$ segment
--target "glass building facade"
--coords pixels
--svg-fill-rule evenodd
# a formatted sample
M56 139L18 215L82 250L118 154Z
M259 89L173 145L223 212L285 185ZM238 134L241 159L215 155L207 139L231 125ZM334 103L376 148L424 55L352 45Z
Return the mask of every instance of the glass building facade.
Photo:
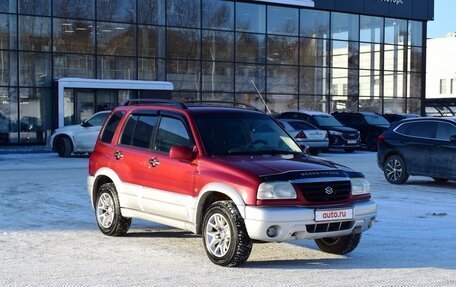
M264 3L257 1L190 0L0 0L0 145L19 144L43 144L56 126L57 100L55 81L65 77L162 81L173 82L175 89L171 96L177 100L220 100L245 102L264 109L258 91L264 96L271 110L278 112L300 109L319 110L327 112L344 111L401 112L420 113L423 98L425 59L426 21L338 12L329 10ZM102 106L115 106L119 98L139 96L132 92L94 92L86 91L78 96L78 109ZM80 120L80 110L78 115L69 115Z

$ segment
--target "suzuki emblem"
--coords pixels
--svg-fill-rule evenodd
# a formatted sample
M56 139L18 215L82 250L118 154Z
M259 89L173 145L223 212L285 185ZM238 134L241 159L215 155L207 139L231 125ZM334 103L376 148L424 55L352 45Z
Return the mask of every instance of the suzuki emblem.
M325 193L329 195L333 194L334 191L332 187L329 186L325 188Z

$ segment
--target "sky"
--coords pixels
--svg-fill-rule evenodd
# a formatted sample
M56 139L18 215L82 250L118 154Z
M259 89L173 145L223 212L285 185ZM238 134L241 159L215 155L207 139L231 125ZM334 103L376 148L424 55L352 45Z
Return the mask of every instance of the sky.
M444 37L447 33L452 32L456 32L456 13L455 15L456 7L456 0L435 0L435 14L434 21L430 21L428 25L428 38L433 38Z

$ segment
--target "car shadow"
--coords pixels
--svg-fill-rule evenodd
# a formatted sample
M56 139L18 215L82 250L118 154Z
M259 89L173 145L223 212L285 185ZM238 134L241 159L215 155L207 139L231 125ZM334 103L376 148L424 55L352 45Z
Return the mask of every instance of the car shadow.
M165 229L167 230L159 229L148 229L148 230L129 232L124 236L126 237L143 238L178 238L176 239L185 238L198 238L201 237L190 232L177 230L178 229Z

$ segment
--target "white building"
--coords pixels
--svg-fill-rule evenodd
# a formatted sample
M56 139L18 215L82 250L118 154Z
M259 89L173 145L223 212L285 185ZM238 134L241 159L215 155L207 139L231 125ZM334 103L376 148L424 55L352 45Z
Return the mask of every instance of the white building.
M430 39L427 42L427 80L426 97L427 99L440 98L453 98L456 102L456 32L452 32L442 38Z

